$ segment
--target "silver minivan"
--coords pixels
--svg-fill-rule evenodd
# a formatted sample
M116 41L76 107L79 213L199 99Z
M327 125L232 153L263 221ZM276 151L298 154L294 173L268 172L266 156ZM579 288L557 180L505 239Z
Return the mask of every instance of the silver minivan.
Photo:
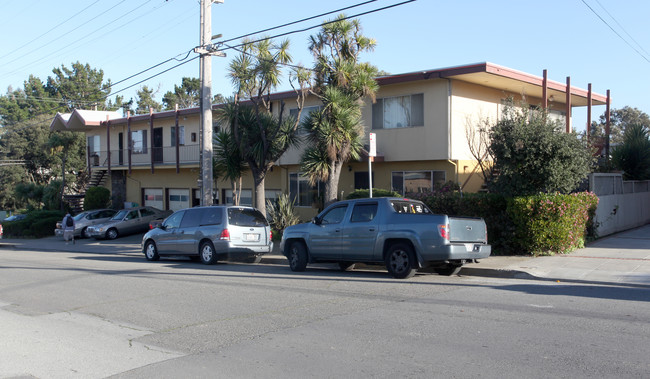
M145 234L141 244L142 250L147 260L152 261L158 260L162 256L188 256L205 264L215 264L218 260L229 259L243 259L255 262L259 262L261 255L271 252L273 246L270 226L264 216L256 208L241 206L223 206L196 207L178 210L158 226Z

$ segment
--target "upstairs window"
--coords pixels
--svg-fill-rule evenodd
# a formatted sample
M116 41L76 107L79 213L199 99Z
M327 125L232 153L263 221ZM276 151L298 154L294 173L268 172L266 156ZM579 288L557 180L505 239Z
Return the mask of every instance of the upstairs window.
M424 126L424 109L423 94L415 94L413 95L401 96L378 99L372 107L372 129L389 129L410 127L419 126Z
M132 153L137 154L147 154L147 130L138 130L136 131L132 131L131 133Z
M184 146L185 144L185 127L183 126L179 126L179 146ZM172 125L171 130L171 145L172 147L176 146L176 127Z

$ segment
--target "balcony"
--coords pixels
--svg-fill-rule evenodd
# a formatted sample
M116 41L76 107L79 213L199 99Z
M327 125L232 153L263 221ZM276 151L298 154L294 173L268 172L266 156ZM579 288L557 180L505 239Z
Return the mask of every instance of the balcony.
M152 152L154 166L158 165L165 166L171 166L176 165L177 161L176 146L168 146L166 147L150 147L137 151L131 151L131 166L135 167L142 166L151 166L152 162ZM197 143L193 145L184 145L178 147L178 163L183 165L192 164L199 165L200 155L200 147ZM110 150L110 168L129 167L129 152L127 148L120 150ZM107 150L101 150L100 151L90 152L88 156L88 161L91 168L109 168L109 155Z

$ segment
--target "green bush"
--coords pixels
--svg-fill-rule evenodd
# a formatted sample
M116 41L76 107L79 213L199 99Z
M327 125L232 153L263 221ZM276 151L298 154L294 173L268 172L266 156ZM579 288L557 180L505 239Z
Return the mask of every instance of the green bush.
M593 216L599 199L592 193L576 193L571 195L551 194L542 194L533 196L513 198L509 200L507 211L515 227L515 241L520 244L520 248L534 255L552 255L556 253L566 253L584 246L588 231L592 230Z
M63 220L64 214L59 211L43 210L28 212L25 219L12 222L7 222L3 223L3 233L5 238L40 238L53 235L57 222Z
M401 195L395 191L391 191L383 189L377 189L373 188L373 197L401 197ZM346 199L350 199L367 198L369 197L369 189L359 189L347 195Z
M99 186L89 188L86 192L84 200L84 209L87 210L106 208L110 205L110 191L104 187Z
M487 225L489 242L492 246L494 255L509 255L526 254L539 255L565 253L584 246L585 239L595 238L595 227L593 222L598 199L593 193L578 193L569 195L551 194L511 198L498 194L461 194L455 191L439 192L409 194L410 198L423 201L435 213L453 216L482 217Z
M275 202L268 200L267 203L267 218L273 231L273 238L275 242L280 239L285 228L292 225L299 223L299 217L295 214L294 209L295 201L290 198L289 194L281 194Z

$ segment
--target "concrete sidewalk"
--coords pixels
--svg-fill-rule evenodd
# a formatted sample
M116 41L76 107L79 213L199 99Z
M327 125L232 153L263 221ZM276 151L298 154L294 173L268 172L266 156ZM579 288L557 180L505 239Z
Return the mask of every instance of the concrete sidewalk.
M493 256L478 263L466 265L460 272L460 276L473 276L549 280L570 282L597 283L615 283L623 285L650 286L650 224L642 227L603 238L590 244L586 248L578 250L570 254L545 257L507 256ZM0 239L0 249L13 249L78 252L96 254L141 255L140 244L142 235L133 235L110 241L89 239L81 239L67 245L60 237L50 237L39 239ZM286 258L278 253L277 246L273 254L264 255L261 263L287 265Z

